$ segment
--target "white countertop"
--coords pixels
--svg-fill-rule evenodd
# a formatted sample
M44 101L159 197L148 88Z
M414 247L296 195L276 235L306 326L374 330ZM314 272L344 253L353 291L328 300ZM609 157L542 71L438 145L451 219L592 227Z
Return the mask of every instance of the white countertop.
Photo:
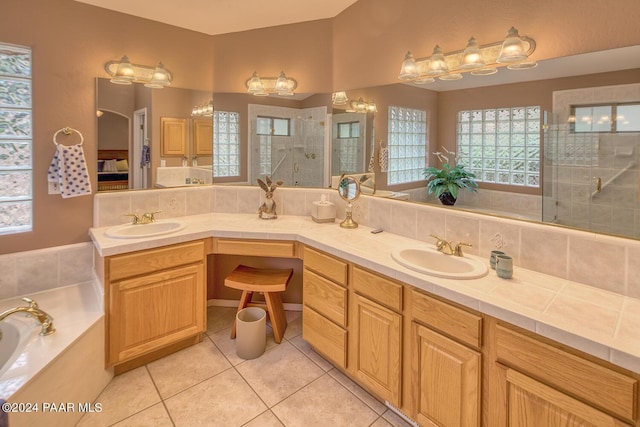
M140 239L117 239L105 237L105 232L111 227L93 228L89 232L99 253L106 256L210 237L285 240L294 240L306 244L418 288L516 325L640 374L640 300L556 277L516 267L512 279L497 278L494 270L490 270L488 275L479 279L457 280L433 277L406 268L392 259L391 250L409 247L434 247L426 243L386 232L371 234L371 228L362 226L356 229L342 229L338 223L320 224L313 222L310 217L294 216L280 216L275 220L261 220L254 214L207 213L198 215L176 218L187 223L185 228L172 234ZM481 260L488 264L488 257Z

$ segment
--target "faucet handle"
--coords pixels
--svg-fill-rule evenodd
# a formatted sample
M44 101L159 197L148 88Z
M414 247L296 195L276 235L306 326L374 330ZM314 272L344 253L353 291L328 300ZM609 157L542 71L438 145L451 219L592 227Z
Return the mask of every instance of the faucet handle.
M143 216L144 218L148 219L149 222L155 222L155 215L162 212L163 211L159 210L157 211L144 213Z
M141 220L140 219L137 214L133 213L129 214L125 214L124 216L132 217L132 224L139 224L137 223Z
M472 244L465 242L460 242L455 246L455 250L454 251L456 256L460 256L461 257L464 255L462 251L462 246L472 247Z
M35 301L28 297L22 297L22 301L28 303L30 308L38 308L38 304Z
M444 240L440 237L434 234L430 234L430 238L431 237L437 240L437 243L436 244Z

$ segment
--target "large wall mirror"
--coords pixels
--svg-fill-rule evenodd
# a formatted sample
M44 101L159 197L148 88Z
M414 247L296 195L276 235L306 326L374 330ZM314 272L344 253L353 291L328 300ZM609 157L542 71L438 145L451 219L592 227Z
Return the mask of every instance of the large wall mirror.
M480 111L493 108L540 106L539 188L481 183L479 193L464 193L454 208L563 225L640 239L640 213L639 190L640 137L638 132L575 134L568 120L572 106L583 104L629 103L640 102L637 76L640 68L640 45L620 49L541 61L537 68L520 72L502 70L491 76L467 76L458 82L440 82L424 87L400 83L384 86L346 90L348 97L377 103L378 112L365 114L354 113L332 105L331 94L297 94L292 97L258 97L243 93L214 93L213 100L216 117L212 124L215 151L212 157L197 156L197 165L193 164L193 142L185 143L185 155L161 156L160 117L186 118L188 131L193 133L192 107L209 99L209 94L195 91L184 97L187 101L176 103L168 95L175 87L145 95L138 93L129 96L149 102L146 112L152 147L146 187L137 187L129 177L128 188L158 188L157 168L184 170L194 167L207 173L212 182L255 185L257 178L266 175L283 180L285 186L332 187L332 177L347 174L368 173L373 166L377 195L423 203L439 203L427 194L424 181L401 185L388 185L388 177L380 162L380 152L388 146L388 107L393 106L427 110L428 156L430 165L438 165L434 151L457 150L458 113L463 110ZM103 103L112 96L105 93L120 89L98 78L98 107L110 121L108 125L99 124L99 131L127 121L133 139L138 103L124 111ZM99 138L100 150L109 151L114 145ZM185 175L173 179L174 185L184 185ZM173 109L184 103L184 113ZM111 128L111 142L118 132Z
M204 108L211 100L211 92L171 87L160 89L151 89L140 84L124 85L111 84L107 78L96 78L96 112L98 124L98 191L158 188L188 185L212 184L213 125L211 112Z

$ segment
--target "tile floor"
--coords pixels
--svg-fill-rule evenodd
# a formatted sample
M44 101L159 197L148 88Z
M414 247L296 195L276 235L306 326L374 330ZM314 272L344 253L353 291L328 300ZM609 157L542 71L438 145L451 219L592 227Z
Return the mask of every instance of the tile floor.
M301 312L286 312L289 323L281 345L275 344L269 325L267 329L267 350L260 358L245 361L235 355L235 342L229 336L236 308L210 307L208 311L208 329L205 337L201 343L116 377L107 386L95 401L102 404L103 412L85 414L77 426L226 426L288 426L375 426L410 426L406 422L345 376L310 348L301 335Z

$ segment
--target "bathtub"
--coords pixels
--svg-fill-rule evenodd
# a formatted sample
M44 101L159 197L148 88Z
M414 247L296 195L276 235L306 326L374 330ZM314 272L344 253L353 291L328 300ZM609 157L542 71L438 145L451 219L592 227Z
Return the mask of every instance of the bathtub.
M71 402L75 404L93 402L113 376L112 370L104 368L104 315L100 288L95 282L81 283L27 295L37 302L40 307L54 318L55 333L47 336L39 335L41 328L37 321L20 313L13 314L0 323L3 334L0 347L0 397L10 403L20 403ZM67 413L47 413L40 411L36 413L9 413L11 427L34 425L61 426L74 425L83 414L77 412ZM28 305L19 297L0 301L0 312L14 307Z

